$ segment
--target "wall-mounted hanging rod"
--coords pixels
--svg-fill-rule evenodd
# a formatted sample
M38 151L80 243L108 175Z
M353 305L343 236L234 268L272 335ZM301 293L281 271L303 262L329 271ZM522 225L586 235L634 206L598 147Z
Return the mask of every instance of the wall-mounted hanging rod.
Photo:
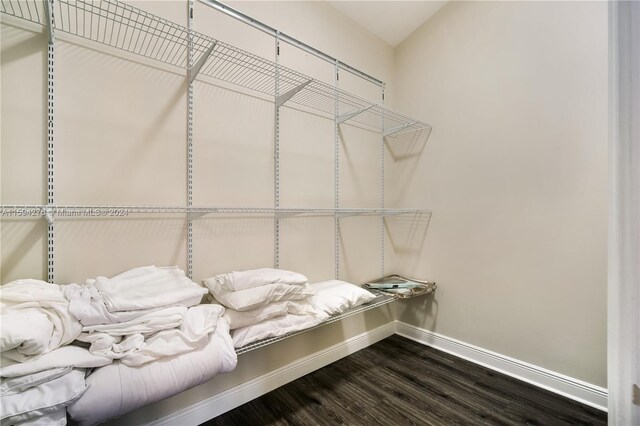
M339 68L347 71L376 85L383 87L384 82L337 59L317 49L286 34L279 32L279 40L299 48L311 54L332 64L337 64ZM274 37L278 34L278 30L235 9L216 0L198 0L202 3L218 10L230 16L256 28Z

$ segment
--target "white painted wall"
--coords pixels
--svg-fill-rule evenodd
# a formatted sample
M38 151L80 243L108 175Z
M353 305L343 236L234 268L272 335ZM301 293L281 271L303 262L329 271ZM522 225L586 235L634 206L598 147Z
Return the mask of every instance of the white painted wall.
M405 273L438 281L436 297L399 304L397 319L606 388L607 183L607 8L604 2L450 2L396 49L396 105L408 114L429 120L435 129L422 156L408 156L394 163L396 180L390 193L397 195L398 205L432 208L433 214L424 245L416 244L416 252L406 252L398 258L397 268Z

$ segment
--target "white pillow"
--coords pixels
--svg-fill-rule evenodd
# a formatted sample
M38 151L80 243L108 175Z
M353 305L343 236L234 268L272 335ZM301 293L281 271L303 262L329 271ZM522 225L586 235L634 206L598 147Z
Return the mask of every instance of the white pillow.
M12 424L24 422L57 412L81 397L87 389L85 382L85 371L81 369L73 369L68 373L47 382L41 383L22 392L2 396L0 400L2 424Z
M314 314L316 311L311 304L305 301L292 301L289 300L285 301L274 302L262 307L248 311L238 311L228 308L225 312L225 317L230 325L230 329L233 330L259 323L266 320L288 314L288 313L301 315L304 314Z
M309 315L300 315L290 314L272 319L256 324L238 329L232 332L233 343L236 348L240 348L256 341L271 337L278 337L289 333L306 329L318 325L329 317L319 310L317 313Z
M222 274L203 281L205 286L209 289L217 301L226 307L240 311L246 311L265 306L270 303L282 300L300 300L313 295L314 291L308 284L302 285L290 285L277 283L236 291L231 291L226 288L222 278Z
M310 284L317 294L310 299L313 305L329 315L333 315L341 313L350 308L355 307L373 300L376 296L370 292L356 285L342 281L336 280L327 281Z

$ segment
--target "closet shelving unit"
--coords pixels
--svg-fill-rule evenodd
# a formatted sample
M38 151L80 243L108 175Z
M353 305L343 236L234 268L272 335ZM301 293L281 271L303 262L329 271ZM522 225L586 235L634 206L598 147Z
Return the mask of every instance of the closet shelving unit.
M128 214L185 214L188 222L187 245L187 272L190 277L192 271L193 235L192 221L210 214L270 215L275 219L275 267L279 262L279 219L296 215L327 215L336 218L336 279L339 275L338 221L342 216L373 215L383 218L398 215L412 215L429 218L432 212L422 209L390 209L384 207L384 182L381 178L381 202L379 208L340 208L339 202L337 130L340 125L350 123L380 134L382 154L381 159L382 177L384 172L384 142L401 135L414 139L430 137L431 125L339 88L337 84L331 85L279 64L238 48L193 30L193 0L189 0L188 27L182 26L117 0L0 0L0 13L15 22L26 22L46 27L49 35L48 52L48 78L47 205L0 205L3 216L43 216L48 222L48 280L54 281L55 217L90 216L92 212L124 212ZM162 63L182 70L188 79L187 156L187 199L184 206L167 206L59 205L54 203L54 122L55 37L58 32L125 52L139 58ZM261 208L225 207L195 207L192 202L193 178L193 83L199 74L230 85L271 97L275 105L274 207ZM279 204L279 109L286 104L292 104L333 118L336 128L335 208L281 208ZM380 292L374 302L328 319L328 323L390 302L396 299ZM255 343L238 351L242 353L284 339L280 337ZM381 258L384 254L384 237L382 237Z

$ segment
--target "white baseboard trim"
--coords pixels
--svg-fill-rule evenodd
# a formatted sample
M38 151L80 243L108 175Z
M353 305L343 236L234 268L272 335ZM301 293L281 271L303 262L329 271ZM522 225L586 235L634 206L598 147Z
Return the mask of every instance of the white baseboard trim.
M390 336L395 334L395 322L391 322L373 330L366 332L308 356L297 361L218 394L164 417L148 423L148 425L158 426L183 425L197 425L246 403L307 374L321 368Z
M396 321L396 333L402 336L480 365L534 385L604 411L607 411L607 390L602 388L531 364L500 354L448 337L398 321Z

